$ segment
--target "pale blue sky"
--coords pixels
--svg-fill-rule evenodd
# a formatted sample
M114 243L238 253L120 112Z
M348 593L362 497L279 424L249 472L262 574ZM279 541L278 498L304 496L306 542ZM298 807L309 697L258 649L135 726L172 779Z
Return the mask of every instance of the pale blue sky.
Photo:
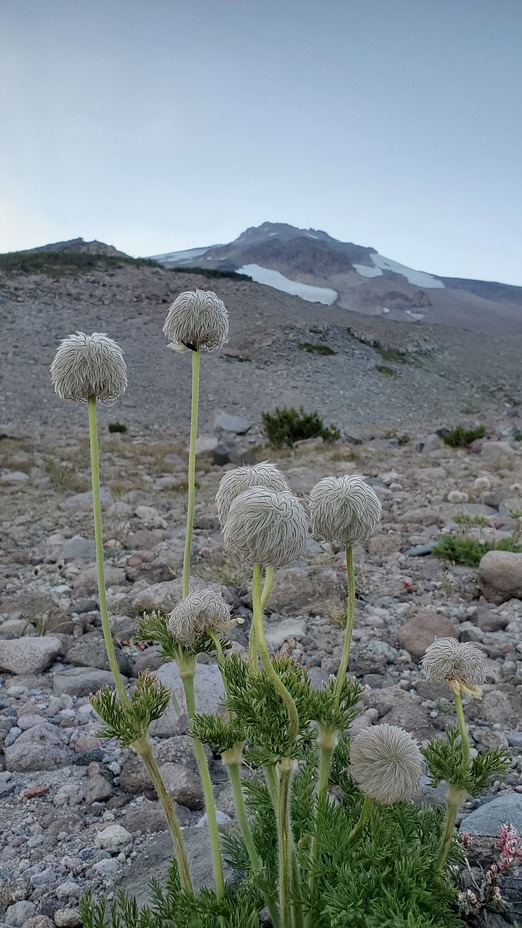
M522 286L522 3L518 0L249 0L0 0L0 252L74 237L97 238L137 256L233 240L246 228L267 220L323 229L337 238L377 248L382 254L416 268L444 275L494 279Z

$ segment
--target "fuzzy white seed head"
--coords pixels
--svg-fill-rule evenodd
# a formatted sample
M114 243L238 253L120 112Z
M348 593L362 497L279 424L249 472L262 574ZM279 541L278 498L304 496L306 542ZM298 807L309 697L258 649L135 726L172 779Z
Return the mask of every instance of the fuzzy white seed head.
M474 484L475 489L479 492L488 492L491 487L491 482L488 476L480 476L475 479Z
M231 621L230 609L223 599L209 588L192 592L179 603L169 615L168 625L171 631L180 644L190 647L201 634L208 628L219 630L229 626Z
M300 502L288 491L277 492L268 488L256 486L248 489L235 498L231 504L223 530L224 548L226 553L238 560L242 560L251 565L260 564L265 567L284 567L302 555L306 544L308 527L306 514Z
M210 352L219 350L228 339L228 313L224 304L213 291L194 290L196 291L187 291L180 294L169 309L163 329L164 334L169 342L169 347L177 351L205 349Z
M522 484L518 482L516 482L511 485L510 486L510 492L515 496L522 496Z
M456 490L452 490L448 495L448 501L456 504L463 503L467 503L469 499L468 493Z
M253 486L263 486L278 492L286 491L291 492L285 478L275 465L266 461L252 466L244 466L226 472L221 479L216 496L216 503L218 515L221 526L225 523L231 505L234 499L247 489Z
M92 395L108 405L124 394L127 386L127 370L120 347L104 333L95 333L87 335L81 331L61 341L50 369L51 381L59 398L69 399L79 402L86 402Z
M365 794L380 804L388 804L411 799L418 787L423 768L423 759L417 741L404 729L386 724L365 728L354 737L350 746L350 774Z
M482 683L484 679L486 660L484 653L472 644L467 642L461 643L454 638L448 637L437 638L427 649L421 661L427 680L434 683L447 683L453 691L461 694L474 696L480 699L481 693L477 686Z
M373 489L367 484L362 476L355 475L338 477L333 476L324 478L315 485L310 493L309 502L314 534L332 543L347 545L368 540L381 519L382 507L379 499Z

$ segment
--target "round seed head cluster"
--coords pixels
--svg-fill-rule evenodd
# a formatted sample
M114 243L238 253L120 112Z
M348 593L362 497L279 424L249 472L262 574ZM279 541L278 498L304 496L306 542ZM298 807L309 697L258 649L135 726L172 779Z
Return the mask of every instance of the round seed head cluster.
M61 341L50 369L51 381L57 394L60 398L73 400L79 402L85 402L92 396L105 403L110 404L125 393L127 385L127 370L120 347L104 333L95 333L87 335L81 331Z
M169 615L168 626L175 637L182 645L190 647L207 628L219 629L227 626L230 622L230 609L223 599L211 589L208 588L192 592L179 603Z
M485 670L485 654L471 643L462 643L451 637L441 637L436 639L427 649L421 661L428 681L436 683L443 683L452 678L473 685L477 685L483 682Z
M509 488L511 493L516 496L522 496L522 484L518 482L514 482Z
M467 503L469 499L468 493L456 490L452 490L448 495L448 501L455 504L462 503Z
M486 492L490 490L491 486L491 480L486 476L480 476L475 479L474 484L475 489L480 492Z
M218 515L221 526L225 523L231 505L234 499L247 489L253 486L263 486L278 492L290 490L285 478L275 465L265 461L253 466L245 466L226 472L221 479L216 496L216 502Z
M418 787L423 768L423 760L418 743L408 732L401 728L386 724L365 728L354 737L350 746L350 774L365 794L381 804L410 800Z
M315 485L310 493L309 502L314 534L330 542L348 545L368 540L381 519L382 507L379 499L371 487L367 484L362 476L355 475L338 477L333 476L324 478Z
M180 351L205 349L210 352L219 350L228 339L228 313L224 304L213 291L194 290L181 293L170 307L163 329L164 334L169 341L169 347L175 350Z
M224 548L226 553L251 565L260 564L265 567L282 567L292 562L303 554L307 539L307 518L304 510L297 498L287 491L278 492L265 487L256 486L248 489L235 498L231 504L223 530Z

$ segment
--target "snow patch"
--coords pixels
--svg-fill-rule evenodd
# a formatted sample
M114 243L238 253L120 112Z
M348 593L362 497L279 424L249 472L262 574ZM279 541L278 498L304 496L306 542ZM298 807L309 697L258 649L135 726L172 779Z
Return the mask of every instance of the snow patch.
M444 283L432 275L425 272L415 270L401 264L376 253L370 255L375 267L356 264L352 265L362 277L372 278L381 276L385 270L404 276L410 284L428 289L444 288Z
M339 296L335 290L322 287L316 287L289 279L277 271L254 264L248 264L237 269L237 273L245 274L255 281L293 295L298 296L306 301L320 303L324 305L332 305Z

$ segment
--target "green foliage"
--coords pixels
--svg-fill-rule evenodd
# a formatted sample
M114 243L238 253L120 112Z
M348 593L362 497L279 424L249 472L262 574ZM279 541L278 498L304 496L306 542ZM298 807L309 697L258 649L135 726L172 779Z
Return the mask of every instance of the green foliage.
M151 722L158 719L165 713L171 696L170 689L164 684L158 683L153 674L141 673L138 678L136 687L129 706L122 705L115 690L106 685L90 699L92 706L105 724L98 733L99 738L117 738L124 749L146 735Z
M376 365L375 370L385 375L390 376L397 376L397 372L395 369L385 365Z
M328 346L323 344L317 344L304 342L299 344L299 348L307 352L308 353L317 354L325 356L335 355L337 352Z
M226 278L234 280L240 280L252 282L252 279L246 275L238 273L232 270L190 266L174 266L167 269L173 273L194 274L210 279L219 279Z
M108 429L110 433L125 433L129 430L126 425L118 421L114 422L110 422L108 425Z
M180 644L171 631L168 625L168 615L157 612L144 613L139 623L135 641L153 641L159 644L161 657L165 660L174 660L184 663L191 660L195 660L196 656L201 653L214 653L214 643L206 632L198 637L192 646L188 647ZM229 642L221 640L222 647L225 649L229 647Z
M382 359L392 363L405 364L411 363L411 359L406 355L394 349L385 349L379 346L373 346L375 351L380 355Z
M38 252L16 252L0 254L0 270L10 273L34 274L39 273L51 276L74 275L95 270L107 270L116 269L128 266L149 267L161 267L157 262L140 258L136 259L125 256L113 256L98 254L89 254L72 251L40 251Z
M191 723L191 735L211 747L214 754L220 755L244 741L246 736L244 727L238 719L227 722L217 715L203 714L195 714Z
M467 447L475 440L484 437L485 433L485 426L479 426L471 429L467 429L460 424L443 435L443 440L445 444L455 448L462 448Z
M437 544L433 549L432 553L438 556L446 558L456 563L471 567L478 567L482 557L490 550L500 550L518 553L522 551L522 546L512 538L505 538L495 542L489 542L452 535L443 535Z
M290 447L297 441L321 436L325 441L334 442L340 438L340 431L333 425L326 427L323 421L317 412L307 413L301 405L300 410L290 407L277 408L272 412L262 412L263 428L271 445L276 448Z
M505 772L509 766L509 753L501 749L497 749L479 752L467 768L464 761L463 747L458 728L452 726L447 728L444 736L433 739L423 750L434 787L444 780L461 789L466 790L472 797L476 797L480 791L486 787L491 777L497 774Z

